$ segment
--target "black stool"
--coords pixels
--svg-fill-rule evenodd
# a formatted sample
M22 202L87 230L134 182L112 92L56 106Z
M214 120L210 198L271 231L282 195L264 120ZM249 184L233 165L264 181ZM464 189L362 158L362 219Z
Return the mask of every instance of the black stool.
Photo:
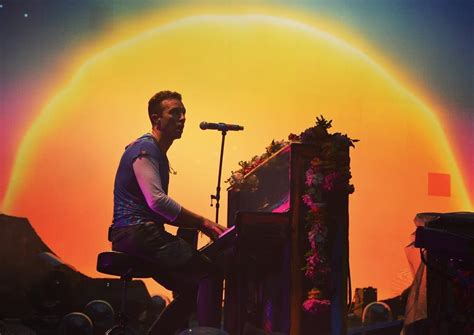
M123 286L121 302L121 308L117 316L117 324L106 332L105 335L125 335L134 334L132 330L127 325L128 320L126 314L126 302L128 282L135 278L148 278L153 276L152 271L154 267L152 263L142 258L136 257L126 253L111 251L98 254L97 271L106 274L118 276L123 282Z

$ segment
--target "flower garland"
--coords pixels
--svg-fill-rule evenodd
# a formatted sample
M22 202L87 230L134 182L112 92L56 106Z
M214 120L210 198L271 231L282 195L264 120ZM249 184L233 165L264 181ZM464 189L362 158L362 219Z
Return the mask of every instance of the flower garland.
M329 134L327 130L331 127L332 121L328 121L322 116L316 120L316 126L307 129L300 136L302 142L318 146L317 154L310 162L305 174L305 188L301 199L307 208L305 223L309 245L309 249L305 254L306 265L302 269L311 287L303 304L303 310L313 315L328 312L331 303L325 290L329 284L329 275L331 271L326 244L331 218L326 209L327 205L327 196L334 191L353 193L355 188L349 182L351 177L347 152L348 147L353 147L358 140L353 140L339 133Z
M302 269L311 286L302 307L307 312L311 314L318 314L327 311L330 306L330 302L327 298L328 294L323 290L328 286L329 276L331 270L326 253L326 243L331 219L326 210L326 198L333 191L343 191L349 194L354 192L354 187L349 182L351 177L347 152L348 147L354 147L354 142L358 142L341 133L329 134L328 130L332 125L332 121L325 120L323 116L316 117L316 125L307 129L299 135L289 134L288 140L274 141L267 147L265 153L259 156L255 156L249 161L239 161L240 170L232 171L231 175L226 181L236 190L248 189L252 190L258 188L258 181L254 175L244 178L248 173L260 165L272 155L291 142L298 142L315 145L316 155L310 162L305 174L305 188L301 199L307 208L305 219L305 227L309 244L309 250L304 255L306 264Z
M238 191L239 190L248 189L252 190L258 188L258 181L255 175L252 175L244 179L245 176L251 171L262 164L266 160L281 149L291 142L283 140L277 141L273 140L270 144L266 149L265 153L261 155L257 155L253 157L250 161L241 161L238 163L241 168L236 171L231 171L231 175L225 182L230 184L233 189Z

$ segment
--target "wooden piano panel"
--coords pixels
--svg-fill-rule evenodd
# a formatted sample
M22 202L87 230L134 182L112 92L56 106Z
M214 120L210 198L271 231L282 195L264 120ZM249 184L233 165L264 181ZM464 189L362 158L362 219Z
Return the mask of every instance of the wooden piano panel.
M289 291L290 281L289 238L290 228L288 215L279 213L239 212L236 217L235 225L236 229L235 257L232 268L226 278L224 314L225 329L231 334L242 334L247 323L263 329L288 332L289 328Z

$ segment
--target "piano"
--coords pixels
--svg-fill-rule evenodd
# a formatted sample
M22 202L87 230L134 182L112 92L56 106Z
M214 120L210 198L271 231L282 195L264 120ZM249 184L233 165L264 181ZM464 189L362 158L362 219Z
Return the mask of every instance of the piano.
M302 201L306 171L312 159L316 157L320 151L319 146L297 143L293 143L284 147L244 177L244 187L231 186L228 190L228 224L231 228L223 237L205 248L203 252L214 259L218 255L232 255L232 262L227 267L224 300L224 329L232 335L255 333L255 329L270 334L306 335L313 334L318 328L318 334L339 335L346 334L346 321L348 265L348 192L335 192L326 200L328 212L333 218L329 231L327 244L331 271L328 285L325 289L331 303L330 312L313 315L304 311L302 305L312 285L304 276L305 253L309 247L305 229L305 219L306 207ZM347 163L349 153L347 149Z

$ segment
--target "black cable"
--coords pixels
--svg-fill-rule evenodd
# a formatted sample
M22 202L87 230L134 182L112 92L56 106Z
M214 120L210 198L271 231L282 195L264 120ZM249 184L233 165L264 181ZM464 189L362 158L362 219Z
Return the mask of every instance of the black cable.
M347 292L346 292L348 295L347 312L349 312L352 307L352 292L351 275L350 270L349 251L349 240L347 240Z
M351 280L350 269L350 265L348 261L347 271L348 270L347 280L348 288L347 292L348 296L347 312L349 312L352 307L352 291Z

